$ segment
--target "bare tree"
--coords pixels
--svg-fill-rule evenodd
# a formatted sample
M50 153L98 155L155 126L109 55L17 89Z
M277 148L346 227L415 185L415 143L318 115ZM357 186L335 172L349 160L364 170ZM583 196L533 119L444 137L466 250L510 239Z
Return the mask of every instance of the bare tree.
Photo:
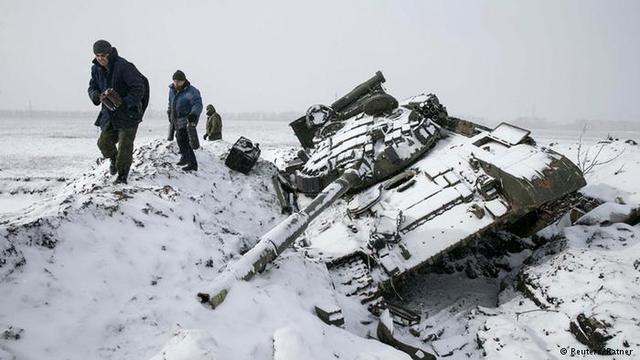
M624 153L625 149L624 149L613 156L606 160L599 159L602 152L610 143L609 141L602 141L598 142L599 146L596 145L597 149L594 155L590 156L592 148L591 146L586 148L586 151L583 151L583 137L586 132L587 124L585 123L579 138L577 152L577 165L584 175L586 175L591 172L594 168L614 161Z

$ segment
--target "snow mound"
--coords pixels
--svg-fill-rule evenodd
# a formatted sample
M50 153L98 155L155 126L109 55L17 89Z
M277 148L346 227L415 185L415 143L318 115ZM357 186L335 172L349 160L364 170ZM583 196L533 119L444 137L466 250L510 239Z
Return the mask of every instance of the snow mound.
M216 359L212 349L216 349L219 345L207 330L179 330L169 342L165 346L161 352L151 358L150 360L212 360Z
M230 145L223 142L208 143L197 154L201 170L187 174L174 165L178 158L176 144L162 141L154 141L136 149L128 185L110 185L114 178L108 175L108 163L103 163L69 182L54 196L33 204L21 215L4 219L0 225L0 308L12 310L0 312L0 331L13 327L25 330L19 340L0 340L0 347L22 359L55 358L85 359L89 358L138 359L148 357L159 349L172 329L194 319L188 316L201 307L195 299L195 294L214 278L225 264L253 246L259 237L282 218L270 185L275 166L259 160L249 177L228 169L222 160Z
M173 359L289 359L301 354L310 359L408 359L405 354L374 340L355 335L341 328L325 324L315 314L315 304L333 304L367 313L358 301L335 293L326 265L308 259L296 252L286 252L260 276L250 282L238 281L224 303L214 311L198 303L196 293L209 290L225 267L237 261L243 253L255 245L260 236L284 219L271 186L271 177L277 170L272 163L260 160L248 176L228 169L223 160L230 146L226 141L208 142L197 153L200 170L194 173L185 173L174 165L178 158L176 144L157 140L136 149L128 185L112 185L107 163L102 163L69 182L54 196L33 204L21 215L3 219L1 225L0 309L12 311L0 311L0 331L18 335L0 338L0 357L11 359Z
M516 286L519 294L501 304L495 316L489 316L478 334L478 339L487 357L492 359L533 358L551 358L574 354L612 354L605 351L631 350L632 356L638 356L640 328L640 278L638 274L640 267L640 226L621 223L599 225L596 221L596 225L578 225L565 228L552 242L532 255L527 266L519 273ZM602 325L600 330L584 335L577 323L585 323L584 318ZM598 219L605 209L619 209L617 204L607 203L587 216L592 219Z

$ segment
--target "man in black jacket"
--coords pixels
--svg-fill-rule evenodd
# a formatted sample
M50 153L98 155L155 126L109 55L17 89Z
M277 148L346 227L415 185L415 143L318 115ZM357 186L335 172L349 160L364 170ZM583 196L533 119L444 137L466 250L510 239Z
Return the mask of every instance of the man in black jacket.
M97 144L103 156L110 159L110 171L112 175L118 174L114 184L127 183L127 179L132 160L133 147L138 125L142 121L142 117L148 103L149 87L147 79L137 70L135 66L119 55L115 47L105 40L99 40L94 43L93 48L95 56L91 70L91 77L88 90L89 97L96 106L102 104L102 108L94 124L100 127L101 131Z

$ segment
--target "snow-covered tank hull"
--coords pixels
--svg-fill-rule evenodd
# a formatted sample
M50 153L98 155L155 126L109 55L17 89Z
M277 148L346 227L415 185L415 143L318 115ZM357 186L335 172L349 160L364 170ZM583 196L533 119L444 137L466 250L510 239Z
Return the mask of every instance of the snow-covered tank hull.
M314 195L352 163L364 157L371 165L371 169L343 200L312 223L304 241L297 243L298 249L327 263L335 277L334 282L348 294L361 296L363 301L377 299L382 290L451 249L490 230L506 227L521 234L531 234L557 218L547 213L560 214L572 205L572 194L585 185L583 174L569 159L551 150L537 146L527 130L503 122L493 129L471 122L450 117L434 94L418 95L381 111L367 111L367 104L384 92L380 85L384 78L380 72L334 103L344 105L346 97L355 102L353 94L367 98L359 103L362 111L347 119L341 118L339 110L315 105L307 112L305 131L300 131L301 118L291 124L306 150L306 159L296 168L290 168L292 186L300 192Z
M453 248L489 230L508 226L522 234L534 232L555 218L541 213L541 209L550 209L557 213L571 205L571 195L586 184L581 171L567 158L551 150L537 146L527 130L504 123L493 129L449 116L434 94L419 95L399 103L381 88L385 78L380 72L329 106L313 105L304 117L290 123L304 148L281 177L283 189L315 196L309 204L262 238L258 245L243 257L213 292L200 294L201 301L215 308L223 301L234 279L249 280L291 244L308 256L324 261L330 268L336 287L348 294L359 296L374 309L382 304L380 294L389 286Z
M537 147L526 131L507 124L502 124L490 131L478 130L475 135L469 137L438 126L438 130L443 137L429 152L393 177L346 197L343 204L336 204L336 210L321 216L312 225L300 250L327 263L331 269L336 285L349 295L359 295L363 301L378 299L379 294L409 273L432 261L449 250L492 229L507 227L522 234L531 234L557 217L538 216L537 212L544 209L559 215L573 204L571 195L585 184L582 174L576 166L564 156L550 150Z

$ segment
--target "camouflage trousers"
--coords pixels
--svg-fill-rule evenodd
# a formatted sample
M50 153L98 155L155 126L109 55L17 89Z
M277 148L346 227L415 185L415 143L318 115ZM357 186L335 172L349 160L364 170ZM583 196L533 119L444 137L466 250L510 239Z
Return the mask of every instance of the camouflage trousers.
M127 172L131 165L135 138L137 130L137 126L132 128L118 129L111 127L101 133L97 143L98 147L105 158L114 159L116 163L116 168L120 174ZM116 149L116 144L118 145Z

